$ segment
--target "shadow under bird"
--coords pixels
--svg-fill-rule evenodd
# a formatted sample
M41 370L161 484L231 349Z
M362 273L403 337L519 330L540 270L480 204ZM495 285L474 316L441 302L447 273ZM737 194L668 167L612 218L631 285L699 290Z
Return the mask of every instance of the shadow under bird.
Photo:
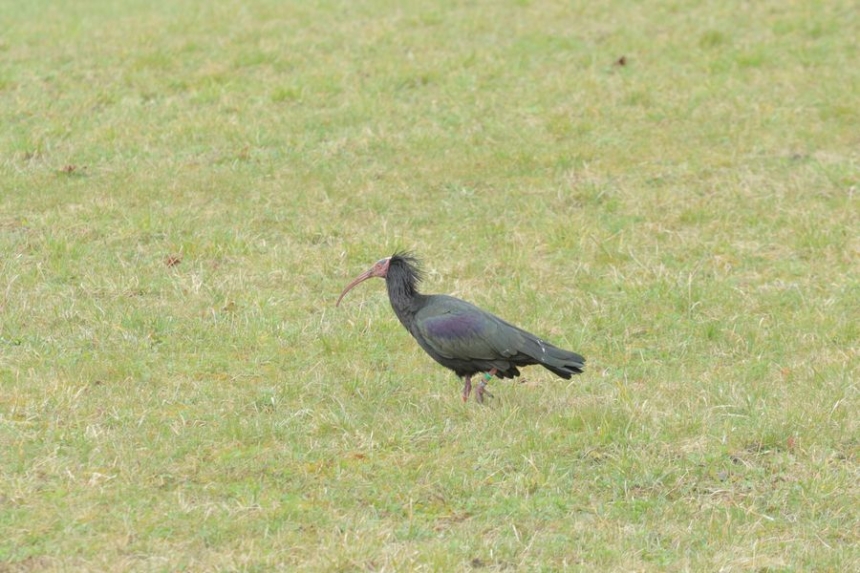
M336 307L350 290L365 280L376 277L385 279L390 302L397 317L419 344L432 358L464 380L462 398L466 402L472 390L471 377L479 373L484 375L475 392L475 399L482 403L485 394L492 397L486 390L486 384L494 376L501 378L513 378L520 375L519 367L539 364L565 380L583 371L585 360L581 355L558 347L466 301L448 295L426 295L417 291L418 283L424 278L416 258L409 252L399 252L379 261L345 287L337 302Z

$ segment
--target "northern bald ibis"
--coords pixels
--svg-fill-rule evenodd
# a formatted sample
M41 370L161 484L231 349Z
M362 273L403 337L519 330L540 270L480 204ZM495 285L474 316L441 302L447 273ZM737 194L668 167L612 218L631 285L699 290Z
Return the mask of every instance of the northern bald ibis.
M485 373L475 392L477 402L483 402L484 395L493 396L486 391L486 383L494 376L501 378L513 378L520 375L518 367L539 364L565 380L583 371L585 359L579 354L559 348L540 338L468 302L446 295L426 295L418 292L417 287L423 276L417 260L410 252L399 252L377 262L368 270L357 277L344 288L336 304L337 307L349 290L373 276L385 279L391 306L401 323L432 358L464 380L462 398L466 402L472 390L471 377L479 373Z

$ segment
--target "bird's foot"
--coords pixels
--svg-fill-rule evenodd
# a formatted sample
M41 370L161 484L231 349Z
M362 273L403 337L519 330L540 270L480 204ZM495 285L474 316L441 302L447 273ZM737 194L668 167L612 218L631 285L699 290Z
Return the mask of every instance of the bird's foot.
M484 399L484 395L490 398L494 398L493 394L486 390L487 384L486 380L481 380L478 385L475 394L475 398L478 403L483 403Z
M483 403L483 399L485 395L491 398L495 397L488 391L486 389L488 383L497 372L497 368L493 368L488 372L484 374L484 379L480 381L476 390L475 396L478 403Z
M467 401L471 393L472 387L470 376L466 376L464 379L464 385L462 395L462 399L464 403Z

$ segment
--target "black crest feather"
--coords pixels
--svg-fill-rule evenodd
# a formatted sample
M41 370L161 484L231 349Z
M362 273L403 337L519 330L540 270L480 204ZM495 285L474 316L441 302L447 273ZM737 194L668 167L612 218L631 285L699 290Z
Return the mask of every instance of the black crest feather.
M412 251L397 251L391 257L390 262L390 266L394 266L402 268L405 272L408 283L414 286L423 281L425 275L421 267L421 261Z

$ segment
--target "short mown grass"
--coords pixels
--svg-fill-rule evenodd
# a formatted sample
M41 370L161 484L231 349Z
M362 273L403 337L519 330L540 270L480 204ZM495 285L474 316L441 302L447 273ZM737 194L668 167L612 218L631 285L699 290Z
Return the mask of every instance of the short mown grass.
M435 2L89 2L13 2L2 11L0 101L0 570L313 570L851 571L860 568L860 431L857 382L860 377L860 56L856 7L850 2ZM365 283L334 308L341 287L376 260L403 247L420 254L428 276L423 289L463 297L588 358L586 374L565 382L534 366L518 381L493 382L494 401L485 407L459 401L460 381L425 355L393 317L381 281Z

